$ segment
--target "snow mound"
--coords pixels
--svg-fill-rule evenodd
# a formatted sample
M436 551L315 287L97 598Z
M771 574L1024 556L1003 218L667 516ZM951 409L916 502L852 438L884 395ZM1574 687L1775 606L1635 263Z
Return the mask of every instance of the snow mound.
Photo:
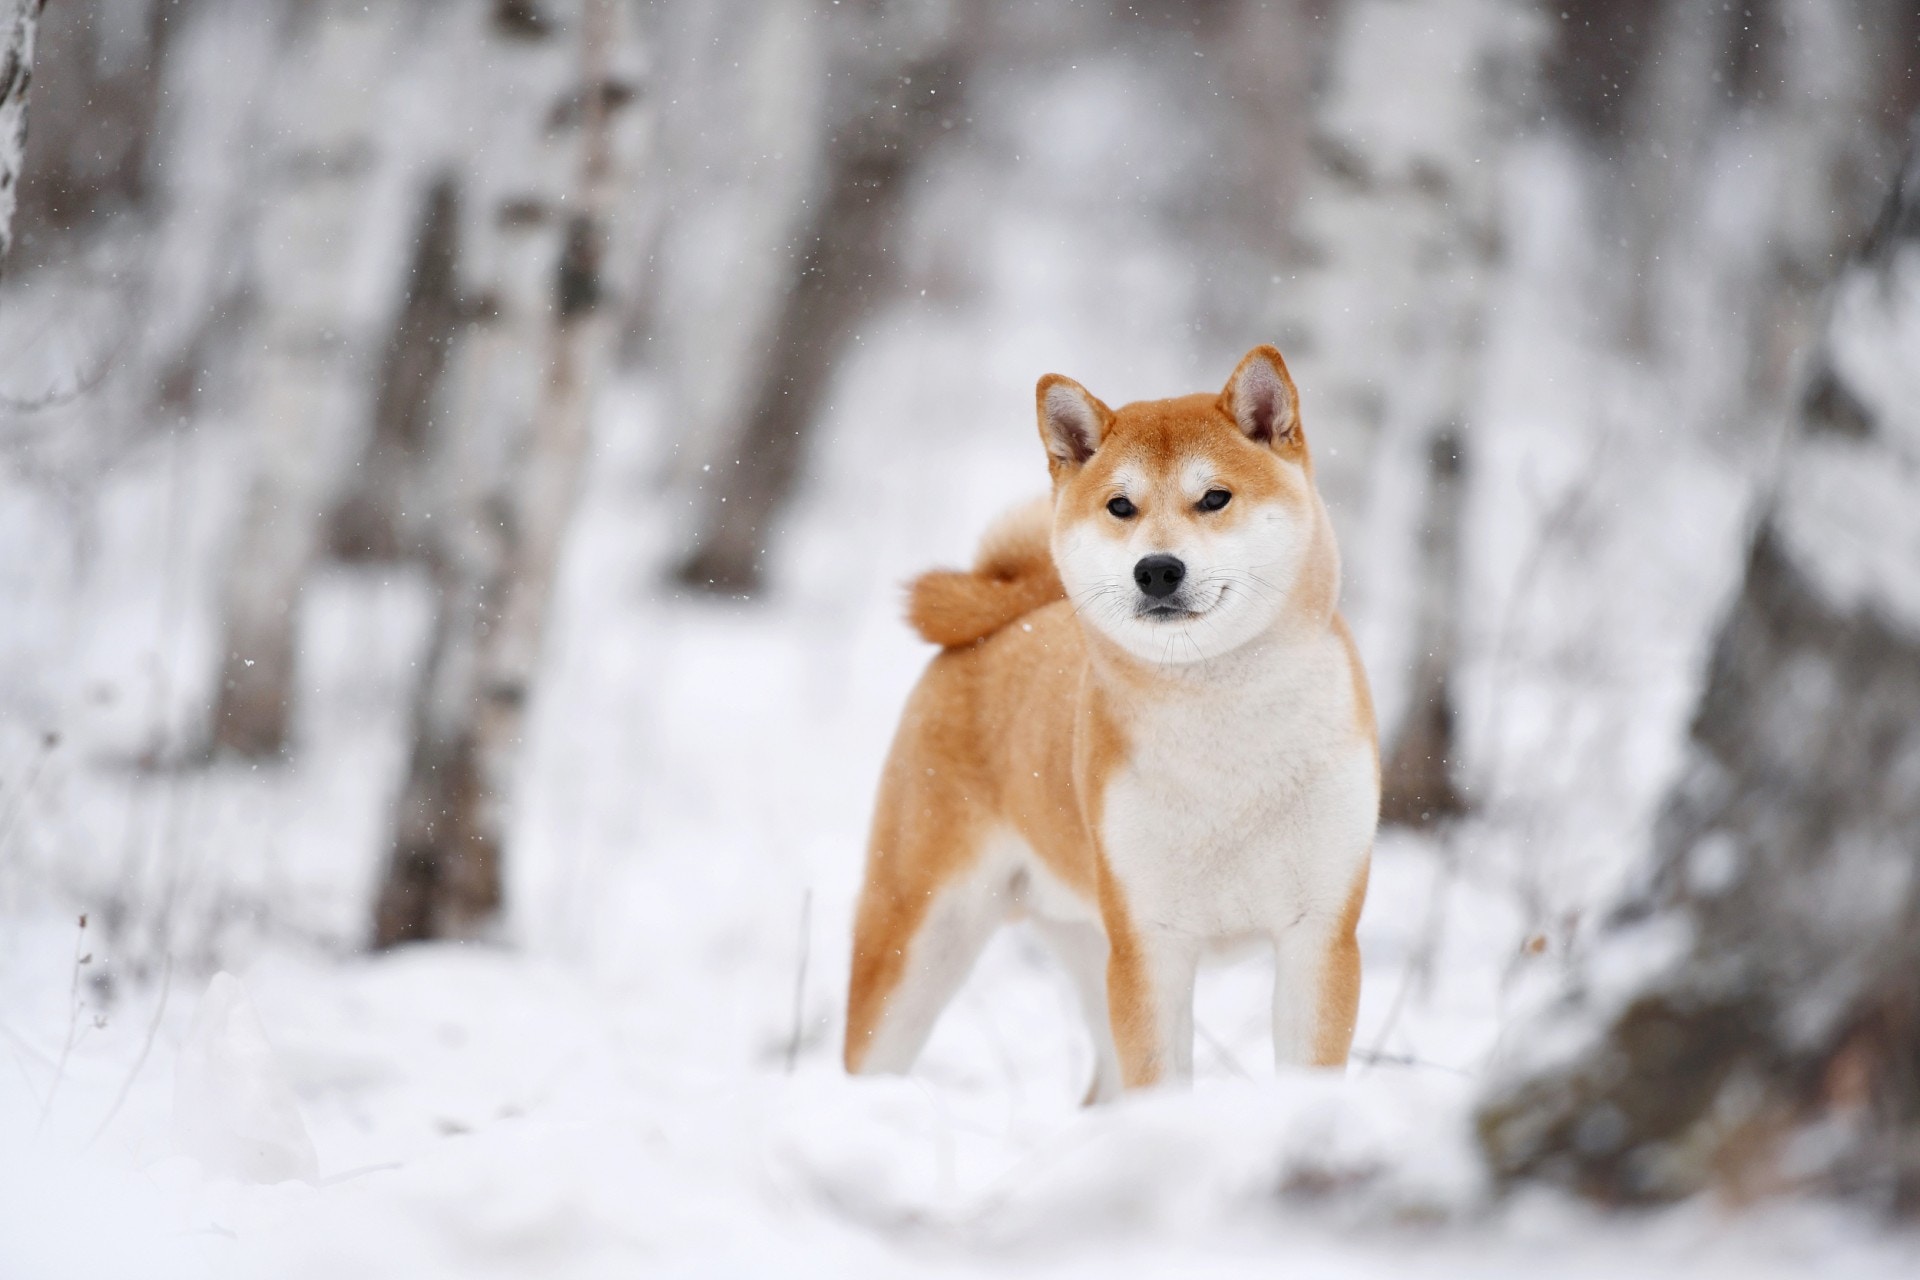
M317 1156L289 1079L272 1048L246 989L232 974L222 971L214 975L196 1010L176 1064L172 1122L177 1147L214 1171L254 1182L316 1181L318 1174Z

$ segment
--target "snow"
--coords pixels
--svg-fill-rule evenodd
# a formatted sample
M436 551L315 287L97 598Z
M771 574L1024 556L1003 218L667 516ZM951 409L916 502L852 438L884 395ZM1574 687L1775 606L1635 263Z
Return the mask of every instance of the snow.
M724 409L643 368L608 389L562 578L517 795L506 942L361 950L429 604L416 573L329 567L303 593L294 765L171 767L209 693L218 561L244 491L238 426L215 415L133 446L83 499L10 470L0 481L0 1223L0 1277L813 1275L1316 1276L1915 1275L1920 1246L1827 1205L1791 1203L1749 1216L1709 1203L1623 1220L1541 1193L1496 1197L1475 1157L1472 1106L1490 1072L1541 1046L1527 1012L1553 999L1644 840L1675 763L1711 626L1737 573L1756 467L1716 443L1711 394L1691 400L1593 332L1608 269L1575 160L1550 136L1524 143L1495 178L1510 246L1488 294L1483 385L1474 387L1459 718L1477 816L1437 837L1382 833L1360 934L1366 968L1354 1067L1343 1077L1270 1071L1267 972L1255 961L1202 975L1196 1087L1080 1110L1091 1061L1070 985L1032 936L1010 929L993 943L907 1080L849 1080L837 1065L850 921L871 794L896 713L929 652L899 622L900 582L928 565L965 563L988 520L1045 483L1031 390L1041 372L1067 372L1110 403L1217 386L1258 335L1200 333L1194 256L1162 220L1183 158L1137 67L1120 53L986 85L972 142L926 176L904 302L864 328L777 552L770 598L751 604L677 598L661 584L699 502L679 480L732 460L680 428ZM766 264L728 258L722 238L780 240L779 205L801 184L797 156L721 156L713 184L742 188L664 287L697 316L658 345L739 359L760 320L713 300ZM1345 546L1376 684L1405 686L1395 622L1411 569L1364 529ZM1425 120L1356 114L1342 125L1403 165L1469 145L1463 105L1437 89L1447 110ZM801 88L767 83L749 97L758 137L809 146ZM1295 364L1314 447L1363 453L1362 431L1317 407L1312 359ZM1596 980L1620 987L1675 952L1671 937L1612 949ZM1313 285L1314 308L1372 318L1381 301L1338 279ZM1407 458L1356 461L1388 521ZM1900 353L1859 352L1861 385L1897 387ZM789 13L775 6L742 55L768 65ZM1505 6L1462 0L1445 11L1493 23ZM1731 171L1722 202L1735 211L1758 179ZM1709 311L1715 277L1703 267L1685 303ZM1365 16L1387 40L1394 6L1369 3ZM214 234L170 235L217 258ZM1442 81L1469 81L1448 42Z
M1283 1263L1305 1275L1615 1274L1786 1275L1814 1260L1861 1275L1901 1275L1914 1254L1832 1210L1804 1210L1736 1228L1699 1207L1621 1227L1553 1200L1491 1201L1471 1144L1471 1101L1504 1029L1524 916L1508 886L1461 852L1490 833L1463 833L1454 845L1383 835L1361 938L1368 965L1355 1068L1344 1078L1269 1075L1264 974L1256 963L1205 975L1197 1087L1085 1112L1076 1106L1092 1061L1064 974L1018 929L997 939L909 1080L848 1080L836 1062L848 929L867 803L895 710L926 654L897 621L897 582L914 567L966 554L968 523L1022 492L1042 464L1019 385L1004 388L1006 430L961 433L937 411L902 420L887 399L924 387L916 354L960 341L949 320L910 315L856 367L841 413L763 606L671 600L655 587L677 513L637 499L657 465L659 397L642 381L609 398L592 486L574 533L519 817L511 947L434 946L375 957L355 953L397 747L404 672L421 639L418 585L333 570L308 596L300 770L105 778L58 747L28 805L38 834L7 852L8 925L0 935L0 1024L13 1070L0 1070L0 1276L404 1276L682 1274L1255 1274ZM172 971L134 975L150 933L96 951L71 1007L75 929L56 904L111 894L116 865L62 864L52 794L161 828L141 874L175 901ZM208 954L232 967L193 1008ZM276 1158L252 1161L234 1142L257 1135ZM791 1013L804 950L799 1027Z
M38 1137L10 1105L0 1170L0 1275L274 1276L278 1277L677 1274L1090 1274L1120 1265L1130 1274L1256 1274L1282 1260L1303 1274L1516 1275L1551 1261L1558 1274L1609 1275L1625 1263L1685 1275L1787 1275L1813 1256L1856 1275L1896 1275L1913 1257L1833 1213L1800 1212L1728 1239L1723 1221L1694 1209L1606 1233L1580 1209L1528 1199L1489 1215L1463 1127L1472 1081L1445 1073L1376 1069L1341 1078L1227 1079L1215 1070L1192 1093L1143 1097L1100 1112L1077 1111L1040 975L998 956L977 983L1012 1007L963 1016L969 1039L986 1017L1031 1022L1032 1041L1006 1036L1007 1070L948 1038L918 1079L851 1082L817 1049L789 1077L776 1056L744 1061L698 1051L722 1037L641 997L637 983L595 979L572 967L497 950L423 948L371 962L271 957L249 975L320 1155L319 1178L273 1183L226 1175L165 1143L164 1065L91 1152L62 1136L61 1117L89 1120L123 1064L107 1047L131 1048L143 1018L107 1028L76 1061L66 1103Z
M244 986L224 970L214 975L201 998L175 1058L172 1112L173 1141L179 1151L199 1161L208 1172L266 1184L296 1179L311 1183L318 1179L317 1159L289 1078L278 1060Z

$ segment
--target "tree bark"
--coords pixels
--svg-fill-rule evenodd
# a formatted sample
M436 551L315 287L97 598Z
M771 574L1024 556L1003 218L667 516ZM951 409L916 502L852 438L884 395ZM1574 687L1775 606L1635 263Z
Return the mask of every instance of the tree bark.
M281 755L288 746L296 673L295 630L301 585L321 541L324 518L343 484L362 417L359 368L375 342L362 299L355 294L352 255L380 255L387 230L370 218L368 191L385 124L378 110L393 56L403 48L408 18L402 6L332 0L300 11L288 36L288 55L268 111L272 139L267 183L256 231L254 350L241 412L256 434L256 471L224 589L222 669L211 733L214 748L256 758Z
M1312 153L1294 225L1305 264L1280 287L1283 334L1297 335L1296 377L1315 388L1316 480L1333 510L1349 566L1347 606L1369 654L1389 750L1383 772L1385 817L1424 825L1460 808L1449 669L1457 626L1457 540L1465 478L1434 461L1471 447L1489 293L1503 245L1497 172L1523 124L1536 79L1530 9L1504 0L1443 0L1422 6L1389 0L1347 0L1335 11L1326 87L1317 104ZM1436 125L1399 132L1372 127L1372 105L1402 50L1429 42L1442 31L1448 47L1429 56L1443 72L1406 88L1405 117Z
M1718 0L1662 0L1651 18L1653 37L1646 66L1633 77L1624 155L1607 191L1631 258L1623 296L1624 336L1634 347L1694 371L1724 362L1716 346L1731 338L1745 364L1733 370L1748 403L1727 405L1729 423L1779 421L1791 355L1813 340L1820 294L1877 200L1882 173L1898 162L1920 54L1920 22L1907 0L1855 0L1848 4L1793 0L1729 6ZM1703 216L1732 164L1720 143L1735 140L1742 155L1763 157L1754 174L1769 185L1763 198L1742 194L1760 213L1750 234L1726 241ZM1698 304L1670 286L1686 274L1669 266L1703 259L1713 312L1746 318L1745 328L1700 323Z
M0 0L0 263L11 248L13 217L18 198L18 182L22 167L26 137L28 96L31 83L36 29L45 0Z
M1606 153L1617 150L1629 135L1636 92L1652 54L1660 0L1564 0L1548 7L1552 44L1543 68L1545 80L1563 117L1573 122L1594 145Z
M894 45L867 26L849 25L839 79L847 86L828 145L826 188L801 241L805 245L776 316L769 359L758 372L734 455L717 469L694 548L675 574L684 585L724 595L748 594L761 588L774 520L797 482L809 433L825 411L828 385L858 325L882 299L892 276L896 224L911 175L943 128L955 121L961 102L963 59L955 19L950 19L905 60L872 53Z
M330 516L327 541L332 554L347 561L393 561L419 552L425 499L420 472L429 449L436 396L463 316L458 273L459 196L457 182L448 174L432 184L424 199L406 295L385 350L368 444L354 475L352 487Z
M1788 399L1793 353L1813 345L1818 336L1819 301L1840 262L1872 215L1887 172L1898 164L1905 120L1889 131L1877 114L1892 81L1909 81L1915 70L1913 46L1899 49L1897 37L1913 35L1910 0L1861 0L1839 7L1812 0L1774 0L1769 20L1756 26L1762 38L1753 41L1755 96L1775 109L1780 119L1780 181L1761 278L1748 314L1746 383L1756 403L1780 405ZM1905 56L1888 57L1889 45Z
M1884 360L1920 319L1912 283L1920 277L1920 133L1872 237L1838 277L1813 379L1775 491L1752 539L1742 589L1719 634L1692 730L1691 759L1658 828L1644 887L1617 910L1606 945L1629 950L1651 938L1683 938L1678 959L1620 997L1583 982L1555 1015L1573 1027L1600 1027L1571 1058L1516 1074L1493 1089L1479 1116L1483 1147L1500 1177L1554 1181L1609 1202L1660 1201L1715 1187L1741 1197L1797 1186L1853 1193L1900 1213L1920 1211L1920 569L1920 413L1916 415L1911 361Z
M162 100L162 81L169 40L178 25L180 4L150 3L141 22L136 8L103 0L66 0L41 19L35 39L34 68L41 85L34 134L25 159L32 184L23 194L19 212L21 252L35 263L51 261L71 250L71 233L92 230L108 217L145 204L152 185L148 159Z
M438 468L448 486L428 553L440 605L414 721L414 743L373 923L374 945L484 934L502 906L511 791L565 537L582 475L594 398L611 364L614 319L607 260L635 199L637 153L645 142L629 66L637 54L612 0L583 0L567 24L545 5L535 26L513 5L495 10L501 80L492 107L509 118L490 133L477 255L492 269L470 293L482 300L452 370L458 397L453 453ZM563 48L556 38L570 24L578 33L578 61L571 76L540 73ZM558 104L542 96L541 85L575 85Z
M1418 596L1413 623L1415 658L1408 708L1382 768L1381 821L1424 830L1465 812L1468 806L1455 780L1455 710L1452 690L1461 590L1460 526L1464 497L1460 435L1443 429L1430 442L1427 470L1427 516L1419 534Z
M1669 350L1673 326L1662 288L1676 273L1662 268L1663 259L1687 260L1678 240L1685 228L1685 215L1697 204L1712 138L1726 117L1728 48L1740 14L1718 0L1660 0L1649 20L1653 28L1647 60L1628 86L1632 96L1624 108L1628 136L1619 149L1617 178L1599 193L1603 209L1624 229L1630 261L1620 300L1623 338L1638 351Z

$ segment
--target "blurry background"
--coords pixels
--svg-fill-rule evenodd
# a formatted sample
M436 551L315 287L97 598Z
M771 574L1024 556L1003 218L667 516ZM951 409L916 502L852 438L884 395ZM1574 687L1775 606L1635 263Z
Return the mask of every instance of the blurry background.
M166 1058L214 969L247 974L328 1172L413 1157L544 1105L699 1108L715 1073L752 1097L797 1069L844 1120L835 1068L847 930L873 784L899 704L929 653L898 621L901 582L928 565L963 562L989 517L1045 485L1031 387L1053 370L1113 403L1214 388L1258 341L1286 352L1345 559L1345 595L1382 713L1388 816L1368 912L1362 1067L1456 1095L1479 1081L1524 993L1577 968L1606 908L1636 874L1682 764L1717 625L1744 582L1750 531L1798 423L1865 438L1878 410L1833 340L1834 288L1888 205L1920 93L1920 12L1910 0L1209 0L1102 4L968 0L55 0L40 19L26 152L0 308L0 1017L17 1065L12 1120L151 1158L167 1145ZM924 1072L993 1133L925 1192L946 1205L1044 1141L1084 1082L1066 983L1019 933L999 942L937 1034ZM1203 991L1203 1075L1264 1074L1264 976L1229 970ZM822 1133L793 1140L858 1238L905 1212ZM1919 361L1899 298L1866 339L1888 404ZM510 944L368 959L368 948L435 936ZM845 1123L889 1130L909 1091ZM456 1261L479 1220L430 1237ZM750 1204L727 1173L713 1203ZM470 1204L471 1186L409 1191Z

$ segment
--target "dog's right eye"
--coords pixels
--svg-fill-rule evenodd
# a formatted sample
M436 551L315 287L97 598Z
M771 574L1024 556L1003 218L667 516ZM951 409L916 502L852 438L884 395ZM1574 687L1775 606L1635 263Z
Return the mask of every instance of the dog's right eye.
M1107 508L1108 512L1116 518L1125 519L1132 517L1136 512L1136 508L1130 500L1123 496L1118 496L1109 501Z

